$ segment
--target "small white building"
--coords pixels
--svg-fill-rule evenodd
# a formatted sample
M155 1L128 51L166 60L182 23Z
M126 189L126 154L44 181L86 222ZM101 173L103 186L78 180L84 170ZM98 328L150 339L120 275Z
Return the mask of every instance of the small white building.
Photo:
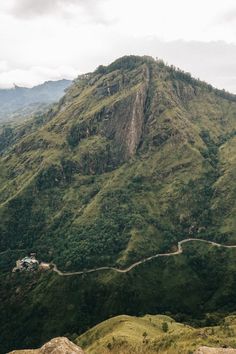
M13 272L30 271L34 271L38 269L39 265L39 263L35 256L36 256L35 254L31 254L31 256L29 257L27 256L21 259L16 261L16 265L13 269Z

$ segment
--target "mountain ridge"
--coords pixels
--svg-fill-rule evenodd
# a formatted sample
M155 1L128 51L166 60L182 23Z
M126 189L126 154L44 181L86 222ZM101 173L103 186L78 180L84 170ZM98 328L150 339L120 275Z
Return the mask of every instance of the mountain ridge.
M14 88L6 89L0 89L0 122L6 122L21 118L21 119L34 114L36 112L42 110L50 104L56 102L63 96L64 92L72 82L71 80L61 79L63 80L51 81L47 81L42 84L30 88L17 86L15 84Z
M87 354L97 354L114 353L118 354L125 353L141 354L142 353L166 353L171 354L180 353L184 354L223 353L227 354L235 353L235 342L234 338L235 322L235 316L230 316L223 319L220 326L210 326L203 328L194 328L185 324L176 322L173 318L165 315L147 315L140 317L122 315L107 320L97 325L80 336L76 338L75 343L83 347Z

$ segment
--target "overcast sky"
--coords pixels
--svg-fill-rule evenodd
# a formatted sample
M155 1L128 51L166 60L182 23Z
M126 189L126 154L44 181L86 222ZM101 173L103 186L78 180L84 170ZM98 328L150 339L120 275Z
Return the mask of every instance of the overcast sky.
M107 64L120 56L128 54L143 54L161 58L169 64L173 64L216 86L236 93L236 0L231 0L0 0L0 87L11 87L13 83L29 87L47 80L53 80L63 78L74 78L79 74L94 70L99 64Z

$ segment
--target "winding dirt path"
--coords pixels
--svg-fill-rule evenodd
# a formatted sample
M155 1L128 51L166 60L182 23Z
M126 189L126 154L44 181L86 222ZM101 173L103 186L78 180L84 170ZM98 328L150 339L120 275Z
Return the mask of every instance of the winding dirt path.
M111 270L120 273L127 273L129 272L136 267L153 259L160 257L169 257L179 255L183 253L183 250L182 245L189 242L203 242L209 244L213 246L224 248L236 248L236 245L226 245L220 244L215 242L202 239L194 238L188 238L178 242L178 247L177 251L169 253L162 253L153 255L136 262L129 266L129 267L122 269L107 266L90 269L81 271L73 272L64 272L60 271L54 263L51 263L52 267L52 270L58 274L60 276L68 276L79 275L96 272L107 270Z

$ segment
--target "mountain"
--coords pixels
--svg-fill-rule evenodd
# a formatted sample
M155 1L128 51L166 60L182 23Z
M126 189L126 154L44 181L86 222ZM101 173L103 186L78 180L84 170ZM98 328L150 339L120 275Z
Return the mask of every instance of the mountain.
M42 109L49 104L58 101L64 94L64 92L72 82L69 80L62 79L57 81L48 81L40 85L29 88L22 87L16 86L11 89L0 89L0 122L12 121L13 120L20 117L26 117Z
M202 321L206 313L221 310L224 315L236 309L235 250L200 241L183 244L184 254L148 259L156 254L176 252L178 241L194 238L230 245L236 244L236 190L234 180L236 169L236 97L193 78L189 74L148 57L125 56L106 67L100 65L95 72L79 76L67 90L65 96L45 113L12 127L2 127L0 131L0 278L1 314L0 327L4 340L4 351L19 347L38 346L53 337L75 332L80 333L108 317L124 313L134 315L171 312L191 321ZM70 272L69 276L52 272L10 274L16 260L34 252L39 261L54 263L61 272ZM85 273L98 267L111 267L123 270L144 259L148 260L124 273L107 269ZM21 321L31 327L30 334L18 325ZM84 275L71 275L84 270Z
M10 132L3 130L1 140L8 136L8 148L1 161L2 170L0 198L1 206L1 231L0 250L21 248L35 251L40 258L57 263L62 269L76 270L94 266L111 265L123 266L156 252L170 250L178 241L192 234L222 242L234 242L236 238L235 211L235 186L231 177L235 171L235 156L236 104L235 97L212 89L200 82L194 80L189 76L148 58L128 57L119 60L106 68L99 68L96 72L78 78L54 110L45 117L35 131L28 128L28 123ZM2 151L7 146L3 142Z

